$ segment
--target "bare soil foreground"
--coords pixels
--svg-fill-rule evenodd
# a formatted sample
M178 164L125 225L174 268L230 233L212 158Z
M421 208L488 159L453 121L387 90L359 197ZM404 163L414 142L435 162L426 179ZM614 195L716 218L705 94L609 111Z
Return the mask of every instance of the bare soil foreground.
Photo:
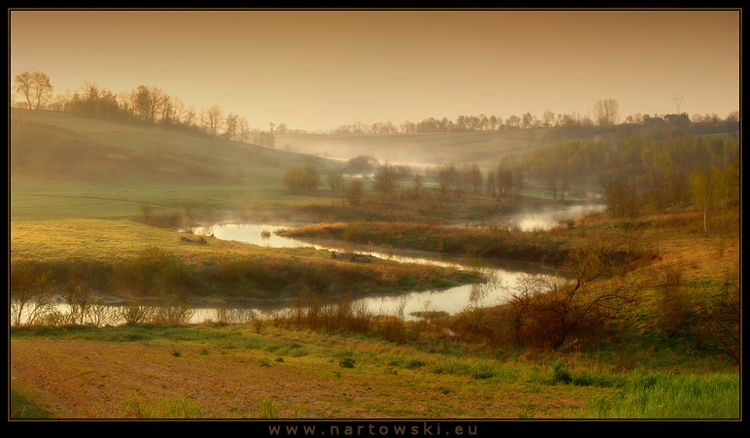
M434 358L405 346L397 346L373 340L361 340L267 327L261 335L248 331L232 334L224 327L225 335L253 338L265 343L238 348L190 341L107 342L18 339L11 340L11 383L16 391L38 401L56 418L137 418L180 401L190 403L201 418L256 418L270 416L281 418L477 418L568 417L600 389L543 384L526 379L495 374L489 378L449 372L435 372ZM408 364L391 360L404 354L414 359ZM298 344L294 339L312 341L316 346ZM467 370L480 365L466 358ZM270 339L277 339L275 343L264 344Z

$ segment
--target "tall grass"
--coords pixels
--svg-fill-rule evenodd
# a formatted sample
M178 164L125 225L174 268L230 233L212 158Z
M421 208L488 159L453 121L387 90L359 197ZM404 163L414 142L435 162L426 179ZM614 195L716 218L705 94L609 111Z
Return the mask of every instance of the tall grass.
M590 409L591 416L595 418L664 419L739 419L740 407L740 384L738 375L719 374L699 375L673 375L665 373L650 373L633 378L629 384L611 396L597 398Z
M534 234L503 229L491 228L445 226L404 222L354 222L344 223L311 225L289 230L280 231L279 234L294 237L340 239L362 244L373 244L387 247L406 248L443 253L540 262L559 265L566 261L567 249L564 243L565 237L550 234L547 240L538 239Z
M203 417L203 410L198 402L182 396L154 401L147 401L133 393L126 396L122 403L121 407L101 416L105 418L151 419L197 419Z
M269 398L263 398L259 404L259 408L255 414L256 418L272 419L289 418L300 418L301 416L299 409L294 409L292 413L282 415L281 410L277 401Z
M9 392L9 419L43 419L54 418L54 415L48 409L37 402L35 397L27 393L25 389L21 389L11 388Z

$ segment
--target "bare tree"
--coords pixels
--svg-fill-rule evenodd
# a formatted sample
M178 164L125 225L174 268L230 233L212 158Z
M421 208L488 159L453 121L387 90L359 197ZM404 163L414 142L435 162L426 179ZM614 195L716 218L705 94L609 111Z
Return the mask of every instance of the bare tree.
M513 316L517 342L551 347L558 349L576 333L591 332L602 326L605 322L616 319L624 308L636 299L639 289L634 283L626 283L623 276L609 280L608 284L595 288L590 287L591 282L600 277L615 272L613 262L616 258L616 248L605 239L600 239L592 243L580 244L570 251L569 262L575 277L571 282L564 282L538 276L529 276L522 280L516 290L511 292L510 311Z
M613 99L604 99L596 102L594 110L595 110L597 123L601 126L610 126L618 123L619 119L619 105L617 101Z
M123 110L124 110L133 115L137 114L137 94L136 90L131 90L118 93L118 100Z
M231 113L225 118L225 134L229 140L236 140L239 135L239 116Z
M58 93L54 98L50 106L51 109L59 111L68 111L70 107L70 103L72 98L72 94L70 89L66 89L63 93Z
M354 179L349 185L347 189L347 197L351 205L360 205L362 197L364 193L363 182L359 179Z
M40 72L34 72L32 75L32 79L34 86L34 96L36 100L36 110L43 108L43 104L47 102L52 96L54 88L51 84L49 76Z
M46 289L47 282L49 281L50 273L38 274L31 265L15 263L10 265L10 295L11 319L13 324L17 326L23 323L30 325L42 319L50 310L53 303L51 294Z
M517 116L516 115L512 115L507 118L506 122L506 126L511 129L519 128L521 119Z
M453 188L456 192L458 198L460 195L460 183L459 181L460 177L457 168L452 164L444 164L438 171L437 178L438 176L439 190L441 202L447 200L448 193Z
M15 91L23 95L27 101L28 109L32 109L31 103L32 89L32 77L31 73L27 72L22 73L14 77L15 87Z
M174 109L172 99L168 96L166 96L161 105L161 110L160 123L164 125L169 125L173 123L172 116Z
M242 116L239 121L238 127L239 141L245 142L249 139L250 133L250 128L249 123L247 119Z
M707 221L708 211L716 195L713 189L715 172L711 171L705 173L698 167L694 172L691 178L693 197L696 208L700 209L703 214L703 227L704 233L707 233Z
M535 126L535 119L533 115L531 113L527 112L522 115L521 122L521 127L524 129L529 129Z
M551 127L555 119L555 117L554 113L548 110L543 113L543 122L545 127Z
M192 104L186 111L185 114L185 118L184 122L186 126L190 127L194 125L198 119L198 116L196 112L195 108Z
M135 91L134 111L144 120L151 123L155 123L157 114L162 115L166 104L170 101L170 98L160 87L140 85Z
M327 175L327 182L333 192L337 192L344 187L344 178L340 171L334 170L330 170Z
M183 114L185 110L185 106L184 102L180 99L176 97L174 97L171 104L172 108L172 124L177 124L181 123Z
M380 193L383 200L384 200L389 196L396 191L398 183L398 175L395 167L388 162L387 162L377 167L374 177L374 187L376 191Z
M413 195L415 199L419 199L420 191L423 185L423 179L422 175L418 172L415 172L414 176L413 185L413 191L414 189Z
M208 133L216 136L222 124L222 118L223 112L220 106L216 105L212 105L205 113Z
M483 179L481 171L476 163L475 163L468 169L467 176L470 184L473 190L473 194L478 194L483 184Z
M54 88L51 84L49 76L41 72L37 71L32 73L26 72L16 75L14 79L15 85L14 90L23 95L27 102L28 109L34 109L38 110L43 108L44 103L51 99ZM32 98L35 104L32 108Z
M727 273L725 281L722 288L715 292L706 291L709 296L708 302L701 306L700 314L705 328L718 343L721 349L734 360L736 364L740 364L741 350L741 311L740 296L739 273L736 271Z
M61 295L70 307L69 322L73 324L84 324L93 301L91 294L91 290L89 286L76 280L71 280L61 289Z

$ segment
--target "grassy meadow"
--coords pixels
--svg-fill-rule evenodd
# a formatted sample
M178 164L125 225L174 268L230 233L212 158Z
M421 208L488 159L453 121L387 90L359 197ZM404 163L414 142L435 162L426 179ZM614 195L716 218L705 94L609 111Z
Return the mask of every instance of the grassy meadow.
M428 195L415 202L402 196L383 202L374 195L355 207L326 187L307 195L291 195L280 180L290 166L314 162L321 173L343 163L327 159L371 155L397 162L439 163L448 160L495 165L500 157L541 146L542 133L525 131L381 135L277 135L275 150L171 129L77 118L65 113L13 110L10 115L9 266L12 289L71 297L71 291L133 301L155 297L222 301L275 298L295 303L288 311L264 315L218 313L200 325L179 319L141 319L125 325L83 323L60 314L40 316L35 324L10 326L10 419L115 418L275 419L326 418L601 419L740 419L739 316L733 316L740 293L740 219L738 210L711 214L708 233L703 230L703 215L689 204L623 221L603 213L573 220L551 230L528 232L498 227L493 218L533 206L562 203L545 195L517 200L470 196L443 203ZM469 308L454 315L434 314L413 321L369 313L352 305L350 297L444 287L481 280L474 272L385 261L353 262L312 248L273 249L190 234L180 228L226 220L307 226L288 230L291 235L480 257L499 257L543 262L581 275L579 302L544 296L519 296L518 307ZM618 312L587 313L589 303L614 294ZM547 314L584 313L571 328ZM556 346L549 337L565 328L576 342ZM598 272L590 278L580 267Z
M243 209L250 211L273 208L276 203L293 204L298 201L286 195L279 179L286 168L304 162L306 158L301 155L151 126L137 126L97 120L80 119L65 113L12 110L11 115L10 187L11 203L11 220L24 219L71 217L86 218L96 217L126 218L138 214L140 206L145 203L152 205L157 211L201 212Z
M277 147L280 149L332 158L345 159L361 155L373 156L382 162L389 161L396 163L418 163L432 165L438 165L445 162L462 163L478 163L482 168L485 164L496 165L503 156L521 154L544 143L543 139L547 129L540 128L529 131L521 130L452 132L366 135L358 134L337 134L315 135L286 133L277 135Z
M10 407L18 417L113 418L345 419L364 418L476 419L481 418L535 420L540 419L653 418L695 418L722 419L734 417L739 409L739 387L732 373L661 370L626 371L621 361L607 363L588 353L515 355L505 351L493 355L470 345L444 345L434 334L403 345L375 337L346 333L332 334L295 329L293 323L267 324L258 330L246 325L209 325L197 327L128 326L97 329L85 327L33 327L16 329L11 343L13 395ZM48 371L43 374L30 371L34 367ZM709 365L698 360L694 368ZM143 360L129 360L136 355Z

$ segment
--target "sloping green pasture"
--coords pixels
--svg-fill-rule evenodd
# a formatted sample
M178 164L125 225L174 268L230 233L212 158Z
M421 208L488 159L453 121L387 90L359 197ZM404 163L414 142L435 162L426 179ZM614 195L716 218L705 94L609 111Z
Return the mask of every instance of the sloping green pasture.
M504 155L521 153L538 146L542 143L545 129L527 130L516 130L394 134L373 135L347 134L312 135L308 134L279 134L276 141L278 148L328 157L346 159L361 155L370 155L381 161L438 164L449 161L457 164L478 162L481 166L496 166Z

